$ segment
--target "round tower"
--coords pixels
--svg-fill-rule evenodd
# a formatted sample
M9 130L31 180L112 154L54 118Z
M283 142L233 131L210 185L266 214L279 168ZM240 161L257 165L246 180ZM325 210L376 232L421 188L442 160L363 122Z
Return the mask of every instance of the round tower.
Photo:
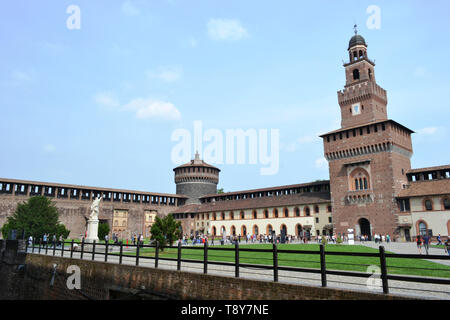
M194 159L187 163L173 169L175 174L176 194L189 197L185 204L200 203L200 197L210 194L217 194L217 185L219 181L219 175L220 169L208 164L202 160L200 158L197 152Z

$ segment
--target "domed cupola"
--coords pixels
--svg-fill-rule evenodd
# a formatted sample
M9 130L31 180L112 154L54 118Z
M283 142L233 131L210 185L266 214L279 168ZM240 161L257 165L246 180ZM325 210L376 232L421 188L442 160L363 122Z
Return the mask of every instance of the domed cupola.
M367 58L367 45L364 38L361 35L357 34L357 27L355 24L354 29L355 35L350 39L348 47L350 62L364 58Z

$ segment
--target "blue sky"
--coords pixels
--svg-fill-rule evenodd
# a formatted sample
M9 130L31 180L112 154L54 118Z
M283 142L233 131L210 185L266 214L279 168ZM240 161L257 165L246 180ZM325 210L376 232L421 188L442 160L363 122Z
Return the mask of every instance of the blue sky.
M328 169L323 157L323 146L319 134L339 128L340 115L336 92L344 87L345 79L341 60L347 60L347 47L355 23L368 44L368 56L377 63L375 71L378 84L388 91L388 117L414 130L412 168L449 164L450 73L449 2L445 1L255 1L108 0L34 1L16 0L2 3L0 13L0 101L1 115L0 138L0 177L174 193L172 150L175 144L170 138L174 130L182 128L193 132L193 121L200 120L205 129L278 129L280 133L280 165L276 175L260 175L261 165L216 165L222 170L219 186L227 191L300 183L328 178ZM380 7L380 29L369 29L366 23L371 15L366 10L371 4ZM80 29L69 29L66 22L74 13L66 11L71 4L80 8Z

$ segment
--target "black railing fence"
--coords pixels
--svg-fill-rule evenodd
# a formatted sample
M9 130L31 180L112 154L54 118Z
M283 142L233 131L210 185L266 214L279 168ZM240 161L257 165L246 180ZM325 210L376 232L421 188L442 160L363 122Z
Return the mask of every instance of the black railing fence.
M70 258L74 258L74 253L79 253L79 259L85 258L88 253L93 261L97 255L104 256L104 261L108 263L108 257L115 256L119 258L119 264L123 263L123 257L134 259L133 265L139 266L140 259L154 260L154 267L158 269L160 261L169 261L176 262L176 269L181 270L182 263L191 263L203 265L203 273L208 274L208 265L228 266L234 268L235 277L240 277L240 268L273 270L273 282L279 282L279 271L286 271L302 273L313 273L320 274L322 287L327 287L327 275L332 275L365 278L371 277L374 273L330 269L326 267L327 263L351 266L369 266L371 265L342 262L326 262L328 256L376 257L379 265L383 293L389 294L389 280L445 285L450 285L450 269L428 268L418 268L411 266L404 267L400 266L389 266L386 262L387 258L406 259L450 260L450 256L440 255L396 254L386 253L383 246L379 246L379 251L375 253L326 251L325 246L321 244L318 251L304 250L291 250L279 249L277 244L272 244L272 249L252 248L240 248L238 241L232 246L222 247L205 244L197 246L182 246L181 241L175 246L165 246L163 250L176 249L176 257L160 257L161 247L158 241L151 245L97 243L98 242L88 243L83 240L79 243L64 241L58 245L52 242L26 244L26 252L41 254L43 249L48 256L49 245L52 250L53 257L58 250L63 258L65 251L70 251ZM388 273L389 267L411 269L430 270L448 272L449 278L414 276ZM315 263L319 264L319 268L309 268L280 265L279 254L287 254L291 256L298 257L315 255L319 257L319 261L281 259L285 262L291 261ZM251 259L264 260L272 262L265 264L253 264L241 262L241 254L245 252L270 254L271 258L259 258L245 257L246 260ZM211 259L210 252L230 252L230 256L214 256L218 258L232 258L234 252L234 261L219 261ZM182 252L185 251L184 256L192 255L198 258L201 254L190 254L185 252L192 250L203 251L203 259L188 259L182 258ZM141 253L147 249L153 249L153 256ZM88 245L90 250L85 250Z

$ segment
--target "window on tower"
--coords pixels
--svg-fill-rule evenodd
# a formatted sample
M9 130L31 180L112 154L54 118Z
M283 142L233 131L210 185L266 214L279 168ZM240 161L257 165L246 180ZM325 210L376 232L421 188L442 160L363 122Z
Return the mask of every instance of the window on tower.
M359 80L360 78L360 76L359 69L354 69L353 72L353 80Z
M355 191L368 190L370 187L370 181L368 172L365 169L361 168L357 168L350 173L349 180L350 189L351 191Z

